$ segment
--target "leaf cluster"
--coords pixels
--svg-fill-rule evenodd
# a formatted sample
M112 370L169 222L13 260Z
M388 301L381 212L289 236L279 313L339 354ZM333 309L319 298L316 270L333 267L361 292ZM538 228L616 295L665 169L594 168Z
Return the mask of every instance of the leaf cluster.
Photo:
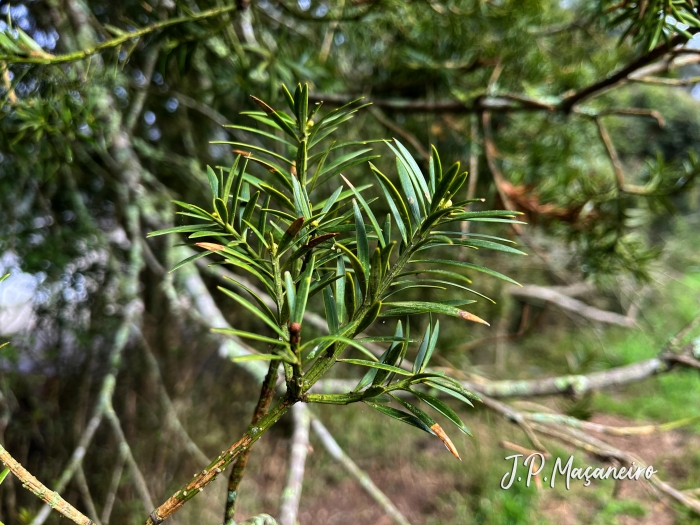
M485 267L464 260L430 258L429 250L438 247L489 249L512 254L523 254L509 240L452 229L464 221L514 224L517 211L467 211L468 202L457 197L468 176L457 163L445 169L436 148L432 149L428 172L424 174L407 149L398 141L383 141L395 157L397 184L370 162L378 157L369 146L378 141L340 142L331 137L364 106L357 100L321 115L321 103L309 107L307 86L298 85L294 93L283 89L289 112L277 109L254 97L260 111L243 113L257 123L257 127L235 124L230 127L260 136L262 144L221 141L239 153L229 169L208 167L207 174L212 200L209 209L176 200L180 215L193 219L192 223L154 232L149 235L184 234L201 251L176 265L173 270L207 255L256 279L275 301L276 309L269 308L263 297L232 278L233 289L221 288L222 292L261 321L272 333L272 337L231 328L216 331L262 343L268 348L244 358L283 362L290 397L334 404L362 401L390 416L436 434L454 451L454 447L439 426L423 411L394 394L398 391L408 392L447 417L466 433L466 428L449 406L414 387L420 384L446 392L466 402L475 397L450 378L425 370L438 342L439 322L429 325L419 345L412 371L400 368L410 344L408 317L425 313L451 316L478 323L488 323L462 307L475 302L472 298L446 301L401 301L392 297L412 288L455 289L481 296L466 285L472 281L459 270L484 273L516 284L511 278ZM371 368L349 395L315 397L307 391L337 362ZM391 213L380 221L366 192L372 185L355 186L340 173L353 166L365 164L369 168ZM315 295L321 295L329 335L306 339L304 317ZM407 317L405 335L400 320L393 338L364 336L378 317ZM367 341L391 343L380 358L362 345ZM365 354L363 360L340 357L348 347ZM316 199L320 186L330 186L330 197ZM404 412L383 403L394 400L409 411ZM254 165L263 172L259 176L252 173ZM415 277L424 272L428 278Z

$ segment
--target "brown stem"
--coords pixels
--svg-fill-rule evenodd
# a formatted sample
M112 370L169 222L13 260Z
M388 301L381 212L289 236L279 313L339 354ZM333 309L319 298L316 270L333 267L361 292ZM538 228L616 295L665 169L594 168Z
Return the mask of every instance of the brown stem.
M607 151L616 178L618 190L623 191L625 185L623 169L615 148L605 126L600 118L596 118L595 120L599 133L601 139Z
M470 137L471 139L469 157L469 180L468 184L467 201L475 198L478 179L479 142L478 122L477 118L472 117L470 123ZM470 224L466 221L464 222L466 227ZM470 209L471 205L470 203L467 208Z
M229 465L239 457L243 452L249 448L294 405L294 401L284 398L259 421L258 425L249 430L236 442L214 459L202 472L197 474L179 490L150 514L145 525L156 525L162 522L178 510L188 501L201 491L210 483Z
M96 45L60 55L53 55L46 53L27 55L2 55L0 59L14 63L50 64L55 65L82 60L105 50L116 48L129 42L147 35L156 32L175 26L214 18L236 10L236 4L215 8L185 16L157 22L133 31L127 32ZM87 23L82 23L83 27L87 31Z
M663 56L677 46L686 43L689 37L679 34L672 38L667 42L662 43L647 53L615 72L598 81L583 88L566 97L560 105L560 108L565 111L571 110L575 105L588 99L619 83L627 80L632 74ZM689 28L689 33L693 34L699 31L695 28Z
M574 393L578 395L602 389L615 387L636 382L661 373L666 373L673 369L673 365L681 365L700 369L700 361L690 356L690 344L686 345L685 352L671 353L680 339L677 335L660 353L659 356L627 365L613 368L585 375L571 375L527 380L461 381L463 388L494 398L513 397L528 397ZM354 382L340 379L326 379L316 384L313 393L331 393L348 392L355 386ZM686 335L699 323L695 319L680 332Z
M72 521L80 525L94 525L94 522L80 512L67 502L56 492L50 490L29 472L18 462L0 445L0 461L22 482L22 486L30 491L36 496L44 501L47 505Z
M629 466L634 462L637 467L646 468L646 464L632 453L621 450L603 441L572 428L551 427L546 425L534 425L537 431L551 436L561 441L575 446L600 457L614 459ZM649 479L649 483L665 494L700 515L700 501L674 488L654 475Z
M232 469L228 483L227 498L224 517L224 525L234 525L235 504L237 499L238 492L252 447L252 446L244 451L239 457ZM257 425L263 417L268 412L270 404L274 396L275 388L278 376L278 369L279 363L276 361L272 361L262 385L260 396L251 421L251 427Z

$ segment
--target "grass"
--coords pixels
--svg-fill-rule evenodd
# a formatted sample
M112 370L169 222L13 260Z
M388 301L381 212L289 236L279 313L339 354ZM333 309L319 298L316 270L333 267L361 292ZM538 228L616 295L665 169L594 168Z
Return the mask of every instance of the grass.
M678 370L627 387L623 393L615 392L602 392L595 396L594 406L597 411L620 415L633 419L666 422L689 417L700 416L700 376L694 370ZM638 332L617 333L611 336L611 351L620 364L628 364L655 356L667 341L700 310L698 299L700 292L700 274L690 274L681 281L674 281L665 289L661 300L653 310L645 316L651 326L651 334ZM695 425L695 429L700 431L700 425Z

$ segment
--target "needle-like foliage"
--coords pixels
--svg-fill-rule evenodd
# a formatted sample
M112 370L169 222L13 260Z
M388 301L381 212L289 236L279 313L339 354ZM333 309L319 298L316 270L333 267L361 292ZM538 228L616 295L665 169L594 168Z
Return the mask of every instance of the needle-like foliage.
M332 137L342 134L342 125L364 107L359 99L320 116L321 103L309 108L308 87L298 85L294 93L284 90L289 112L277 109L254 97L261 111L244 113L261 127L237 125L231 126L257 135L262 143L220 142L231 146L239 153L229 170L208 168L207 174L213 200L209 210L176 200L182 214L193 219L192 224L153 232L151 236L184 232L201 251L175 267L207 255L257 280L275 301L276 310L270 309L261 297L233 280L233 287L220 290L265 324L262 334L233 329L217 331L248 339L260 345L260 353L242 358L283 362L289 400L335 404L362 402L388 416L436 435L457 458L458 452L441 426L423 409L395 394L403 390L456 425L463 432L470 433L456 413L441 401L416 387L421 384L444 392L466 403L479 398L452 379L427 368L438 343L439 321L429 325L418 341L409 338L408 317L420 314L446 315L482 324L489 323L463 308L474 299L443 301L403 301L393 297L410 288L450 288L473 292L454 280L464 280L458 269L484 273L514 283L512 279L488 268L465 261L430 258L431 247L465 247L493 249L517 255L522 252L497 240L483 240L453 228L463 221L517 222L515 211L465 211L469 202L458 198L468 175L456 163L445 169L437 151L433 148L429 172L424 174L409 152L398 140L383 143L395 157L396 175L386 175L370 162L378 157L368 142L343 142ZM369 369L352 393L338 395L321 395L308 392L336 363ZM372 185L356 186L342 174L348 168L363 164L373 173L391 214L380 222L366 193ZM329 335L305 339L304 317L314 295L321 294ZM393 337L362 338L380 316L406 318L405 330L400 319ZM362 345L369 340L390 343L379 358ZM400 367L413 342L418 343L413 369ZM318 201L310 197L319 186L330 186L331 196ZM267 175L259 178L251 173L253 164L263 167ZM350 347L363 353L362 359L344 357ZM416 278L422 271L441 279Z

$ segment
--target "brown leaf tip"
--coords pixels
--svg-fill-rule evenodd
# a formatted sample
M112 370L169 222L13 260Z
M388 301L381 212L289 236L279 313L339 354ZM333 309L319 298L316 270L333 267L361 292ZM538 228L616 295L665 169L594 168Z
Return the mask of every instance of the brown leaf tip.
M260 99L251 95L251 97L256 104L266 113L269 115L275 112L273 108L270 107L270 106Z
M253 153L248 151L237 149L232 149L232 152L243 156L248 158L252 158L253 157Z
M225 247L223 245L212 243L202 242L200 243L196 243L196 247L197 246L204 249L212 251L219 251L224 250Z
M448 450L458 459L461 461L461 458L456 448L450 439L442 428L437 422L429 428L436 434L436 435L445 445Z
M459 311L459 316L464 319L470 321L490 326L490 324L484 320L477 316L466 311L462 310Z

